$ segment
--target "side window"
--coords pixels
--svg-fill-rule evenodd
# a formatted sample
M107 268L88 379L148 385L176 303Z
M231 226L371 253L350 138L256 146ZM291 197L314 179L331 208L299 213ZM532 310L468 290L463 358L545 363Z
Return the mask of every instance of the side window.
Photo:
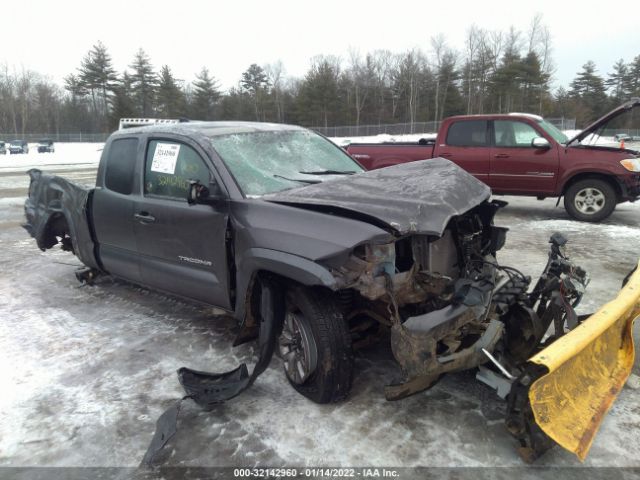
M168 140L151 140L148 145L145 165L144 194L186 201L189 184L189 180L197 180L206 185L210 178L210 173L204 162L198 153L188 145Z
M494 120L495 141L495 145L499 147L531 147L532 138L540 137L540 134L531 126L523 122L504 120Z
M115 139L110 145L106 164L105 179L105 185L107 189L123 194L128 195L132 193L137 150L139 140L135 138Z
M452 146L488 146L489 144L487 137L487 120L467 120L465 121L459 121L450 125L447 135L446 144Z

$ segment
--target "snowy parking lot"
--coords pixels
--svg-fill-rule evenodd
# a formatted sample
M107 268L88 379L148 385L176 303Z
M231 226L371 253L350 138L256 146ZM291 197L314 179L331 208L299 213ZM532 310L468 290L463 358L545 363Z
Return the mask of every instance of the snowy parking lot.
M251 358L252 345L232 348L236 323L206 308L109 278L101 278L92 286L80 286L73 271L81 265L75 257L58 249L42 253L20 225L23 220L22 207L28 186L27 168L37 167L89 185L95 180L101 144L57 144L56 153L0 156L0 466L138 466L152 437L157 417L183 394L174 371L182 366L211 371L226 371ZM206 413L187 403L176 437L170 442L163 462L168 465L213 466L482 466L522 466L514 441L502 422L504 404L491 390L475 381L473 372L448 375L430 390L398 402L386 402L382 388L398 373L389 348L380 346L357 353L356 376L351 396L340 404L316 405L295 392L288 384L277 358L249 391L228 403ZM510 204L497 215L497 223L510 228L505 249L500 252L500 261L536 277L546 262L549 235L559 230L570 238L570 257L588 271L592 280L578 313L588 313L616 295L623 279L640 257L640 204L623 204L601 225L573 222L555 199L540 201L530 198L502 197ZM640 467L640 391L626 386L606 418L584 466ZM539 460L539 465L583 466L573 455L556 447ZM635 326L635 339L640 339L640 325ZM634 372L640 374L637 359Z

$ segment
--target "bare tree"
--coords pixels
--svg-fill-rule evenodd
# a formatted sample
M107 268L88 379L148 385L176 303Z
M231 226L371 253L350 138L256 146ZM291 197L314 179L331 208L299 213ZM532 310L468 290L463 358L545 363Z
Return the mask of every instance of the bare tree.
M540 37L544 28L543 21L543 15L539 12L534 15L534 17L531 22L528 32L528 49L526 53L535 52L540 40Z
M362 112L366 104L370 91L373 72L373 68L369 54L364 61L357 50L350 48L349 53L350 61L346 72L347 78L353 89L355 112L356 116L355 121L356 126L360 125Z
M283 94L282 96L284 77L286 72L282 60L278 60L274 63L265 65L264 69L268 77L272 87L272 92L276 109L276 118L279 123L284 123L284 113Z
M465 44L467 59L466 57L467 71L467 114L472 114L472 91L475 83L473 78L474 70L474 66L480 46L482 30L474 24L468 29Z
M435 75L434 112L434 122L440 121L440 109L439 105L440 91L441 71L442 71L443 58L446 48L446 40L444 34L440 33L438 35L431 37L430 41L435 59L436 74Z
M386 99L392 85L393 73L396 67L397 59L389 50L375 50L370 56L371 68L373 72L373 78L377 108L377 117L378 123L381 123L386 116ZM396 103L393 97L391 99L391 117L394 118L395 116Z

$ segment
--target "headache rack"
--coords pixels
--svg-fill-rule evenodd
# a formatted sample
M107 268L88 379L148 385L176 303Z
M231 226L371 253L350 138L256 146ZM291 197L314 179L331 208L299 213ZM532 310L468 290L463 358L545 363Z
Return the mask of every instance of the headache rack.
M130 128L137 127L160 124L175 124L179 123L188 122L189 120L184 118L174 119L148 118L121 118L119 122L119 130Z

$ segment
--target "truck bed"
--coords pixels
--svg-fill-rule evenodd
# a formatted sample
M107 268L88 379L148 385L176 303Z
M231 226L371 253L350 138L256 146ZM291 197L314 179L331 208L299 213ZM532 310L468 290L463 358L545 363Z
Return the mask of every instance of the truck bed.
M348 145L346 149L349 154L359 162L362 166L368 170L376 169L398 164L415 161L433 158L435 144L435 140L427 140L426 142L380 143L357 143Z
M27 172L30 177L29 195L25 203L25 213L27 221L23 226L36 241L39 248L43 251L61 243L63 249L72 251L82 263L91 268L101 268L94 252L95 245L90 218L90 206L94 189L71 182L61 177L44 173L38 169L32 169Z

